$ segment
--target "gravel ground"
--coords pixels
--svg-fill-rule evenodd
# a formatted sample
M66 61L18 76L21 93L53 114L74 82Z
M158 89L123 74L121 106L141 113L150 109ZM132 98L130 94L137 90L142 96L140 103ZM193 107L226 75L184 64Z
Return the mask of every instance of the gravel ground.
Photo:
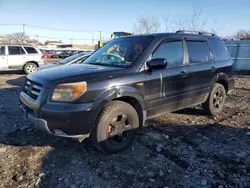
M235 76L235 90L228 96L224 112L216 117L206 116L199 107L191 108L161 116L148 122L148 126L139 133L136 140L128 150L114 155L104 155L91 146L88 141L80 143L70 139L57 138L43 133L30 128L28 123L23 121L18 106L18 96L25 77L20 74L8 74L0 76L0 187L39 187L66 188L91 187L95 188L108 187L116 187L120 188L129 187L205 187L209 188L242 187L250 188L250 76Z

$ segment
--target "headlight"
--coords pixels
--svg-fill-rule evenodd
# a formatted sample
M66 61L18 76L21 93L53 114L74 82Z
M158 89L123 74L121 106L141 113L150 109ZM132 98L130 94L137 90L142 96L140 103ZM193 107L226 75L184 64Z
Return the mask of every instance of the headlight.
M54 101L71 101L76 99L80 96L87 91L87 82L78 82L74 83L70 83L57 85L58 86L54 89L51 100Z

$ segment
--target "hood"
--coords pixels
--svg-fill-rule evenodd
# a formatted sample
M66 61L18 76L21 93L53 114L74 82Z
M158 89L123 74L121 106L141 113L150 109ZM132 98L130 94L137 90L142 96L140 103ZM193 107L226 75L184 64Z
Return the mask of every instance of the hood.
M57 66L32 73L27 76L28 79L41 84L45 87L53 87L55 84L64 83L83 81L91 79L96 78L100 79L101 76L105 75L105 77L110 76L106 74L108 70L109 71L111 72L119 70L123 70L124 68L105 66L94 65L86 64L72 64L67 66L61 65L63 66Z

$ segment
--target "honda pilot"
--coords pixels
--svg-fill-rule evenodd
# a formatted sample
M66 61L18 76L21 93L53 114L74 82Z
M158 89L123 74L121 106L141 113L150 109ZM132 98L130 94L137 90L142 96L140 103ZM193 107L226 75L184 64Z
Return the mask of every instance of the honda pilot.
M20 94L20 107L24 117L36 127L56 136L69 137L81 140L89 137L98 148L107 153L116 153L128 147L134 140L137 130L143 126L146 120L156 116L201 104L206 114L216 115L222 112L226 96L233 88L232 69L232 61L223 41L214 34L199 32L178 31L174 33L164 33L158 34L136 35L114 39L95 52L82 64L74 64L47 69L28 74L23 90Z

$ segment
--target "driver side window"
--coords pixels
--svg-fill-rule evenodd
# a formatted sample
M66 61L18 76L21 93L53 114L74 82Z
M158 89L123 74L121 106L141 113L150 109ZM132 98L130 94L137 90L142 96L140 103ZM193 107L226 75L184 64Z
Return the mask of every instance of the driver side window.
M155 51L152 55L152 59L157 58L163 58L167 60L168 66L169 67L173 67L178 66L183 64L184 55L183 52L183 48L182 41L175 41L171 42L167 42L160 45Z

